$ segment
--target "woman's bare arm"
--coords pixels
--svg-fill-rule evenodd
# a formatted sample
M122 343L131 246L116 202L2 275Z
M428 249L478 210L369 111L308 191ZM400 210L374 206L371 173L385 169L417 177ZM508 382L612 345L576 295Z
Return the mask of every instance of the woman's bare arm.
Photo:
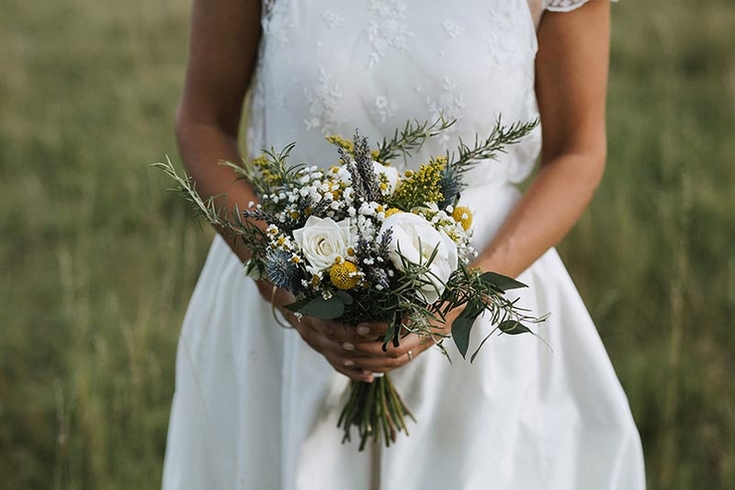
M222 204L233 210L237 203L241 210L256 197L247 182L235 181L236 176L231 169L218 165L221 160L240 162L237 139L243 101L255 68L260 37L260 0L194 0L192 16L189 55L184 90L176 118L176 130L180 151L185 167L196 183L198 192L205 199L214 195L227 194ZM244 247L237 247L232 240L227 240L241 259L246 260L248 253Z
M524 196L508 217L498 233L487 248L478 257L476 264L486 270L493 270L516 277L551 247L557 244L577 221L591 199L602 177L606 158L605 105L609 52L609 2L595 0L570 13L545 13L539 28L539 50L536 63L536 89L543 130L543 146L540 170Z
M260 0L194 0L189 57L184 91L176 119L176 129L181 154L187 171L196 183L198 193L205 199L211 196L226 195L222 203L232 210L237 206L243 210L250 201L258 201L252 189L245 181L235 181L236 175L228 168L217 164L222 160L240 162L237 140L243 101L255 68L260 37ZM358 335L355 329L307 317L298 320L289 310L282 310L283 314L294 326L307 343L324 355L336 370L356 380L372 380L371 374L344 361L340 353L349 351L344 345L358 345L362 342L372 342L373 336ZM264 281L257 281L260 292L268 300L273 299L278 306L293 302L293 297L285 290L274 290L272 285ZM227 240L234 251L243 262L249 255L247 248L232 240Z

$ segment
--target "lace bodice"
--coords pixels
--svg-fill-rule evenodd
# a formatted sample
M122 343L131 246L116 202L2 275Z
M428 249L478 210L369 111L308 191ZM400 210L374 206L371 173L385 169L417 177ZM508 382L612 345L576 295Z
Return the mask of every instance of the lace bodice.
M351 136L356 128L373 139L381 138L409 120L429 120L442 115L458 121L443 137L426 146L423 155L416 155L416 161L455 146L459 137L466 141L488 134L499 115L507 123L535 118L537 113L534 91L535 25L542 8L567 9L587 0L469 0L460 7L450 2L434 0L277 0L266 2L262 21L263 33L259 64L252 99L248 147L254 150L268 146L279 148L293 141L297 142L293 158L317 165L332 165L337 158L333 148L322 137L334 133ZM540 131L536 132L500 158L500 163L481 167L471 181L480 183L499 180L517 182L529 175L540 146Z

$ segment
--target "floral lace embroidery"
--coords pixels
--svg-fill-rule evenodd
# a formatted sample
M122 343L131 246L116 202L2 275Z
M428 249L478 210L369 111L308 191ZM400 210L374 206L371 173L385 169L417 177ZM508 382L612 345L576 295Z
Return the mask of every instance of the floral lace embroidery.
M448 120L456 119L461 123L462 110L465 106L464 95L457 92L456 83L451 81L447 76L444 76L443 83L441 88L442 92L436 100L428 96L426 100L429 109L430 119L434 120L441 115ZM458 131L458 124L455 124L440 135L438 142L445 150L452 138L452 135Z
M267 36L275 40L280 44L287 44L290 40L288 36L288 31L295 26L287 14L289 2L285 0L266 0L264 6L265 12L262 21L263 33Z
M342 98L342 93L337 83L332 81L332 76L323 69L320 69L320 73L318 85L313 91L305 90L305 94L309 107L309 114L310 118L303 120L307 130L318 129L324 136L335 132L337 125L341 122L338 117L338 110L340 101Z
M489 25L496 26L496 29L489 30L487 40L489 53L494 59L498 67L511 65L515 60L522 60L525 58L518 55L526 46L522 37L516 33L522 32L525 27L523 22L524 16L519 12L519 8L527 9L527 6L513 2L502 1L497 3L497 6L489 11Z
M390 118L394 116L398 109L397 104L389 101L385 96L381 95L376 97L375 101L375 105L383 123L384 123Z
M442 22L442 26L446 34L451 38L455 38L459 36L465 30L461 26L447 19Z
M368 29L368 36L373 48L370 54L369 66L371 67L378 63L391 47L402 53L408 50L408 39L414 35L409 29L407 23L405 23L407 7L404 0L371 0L371 10L380 17L379 21L372 21Z
M328 10L323 13L322 17L330 29L334 29L339 27L344 23L344 18L332 11Z

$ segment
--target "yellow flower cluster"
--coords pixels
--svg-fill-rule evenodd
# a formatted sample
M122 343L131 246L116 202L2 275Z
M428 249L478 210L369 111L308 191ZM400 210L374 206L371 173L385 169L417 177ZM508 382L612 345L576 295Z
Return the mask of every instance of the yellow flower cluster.
M354 157L354 142L339 135L329 135L324 138L329 142L329 143L341 148ZM379 152L378 150L371 150L371 159L378 161Z
M330 278L334 286L341 290L346 290L351 289L358 285L359 279L357 272L358 270L357 266L353 263L342 259L339 256L329 271Z
M256 157L252 159L252 164L260 173L263 179L267 185L272 186L277 186L281 184L281 179L279 175L273 172L270 168L270 163L266 155L261 155Z
M341 148L351 155L354 154L354 145L353 141L347 139L339 135L329 135L325 137L329 143Z
M415 172L407 171L392 199L398 203L408 203L409 207L426 203L437 202L441 201L443 197L439 183L442 171L446 165L447 161L445 156L434 158L427 164L423 165Z

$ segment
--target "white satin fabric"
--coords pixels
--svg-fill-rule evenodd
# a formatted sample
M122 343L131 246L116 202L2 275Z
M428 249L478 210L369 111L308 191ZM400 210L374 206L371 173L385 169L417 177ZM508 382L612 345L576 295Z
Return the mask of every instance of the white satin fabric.
M391 375L418 422L391 448L376 447L361 453L354 444L340 444L341 432L336 426L348 382L293 332L277 326L270 309L223 240L216 238L192 298L181 333L163 484L165 489L402 490L636 490L645 488L641 445L626 398L589 315L554 249L548 252L518 278L530 287L519 292L519 304L538 316L550 312L550 319L535 330L553 347L553 352L532 336L499 336L487 342L473 366L462 360L451 342L445 343L455 363L450 364L438 350L430 349ZM457 5L433 0L278 0L268 5L263 21L264 35L251 112L250 148L299 142L293 160L331 166L336 154L322 139L323 133L351 134L356 127L372 138L385 134L408 119L425 119L441 113L459 120L447 139L430 143L407 167L464 139L487 133L500 113L506 122L536 117L532 70L536 46L533 16L525 0L473 0ZM514 185L530 173L539 147L538 131L497 161L478 166L462 199L475 213L475 247L487 244L521 195ZM491 327L485 320L477 321L471 345L476 346Z

